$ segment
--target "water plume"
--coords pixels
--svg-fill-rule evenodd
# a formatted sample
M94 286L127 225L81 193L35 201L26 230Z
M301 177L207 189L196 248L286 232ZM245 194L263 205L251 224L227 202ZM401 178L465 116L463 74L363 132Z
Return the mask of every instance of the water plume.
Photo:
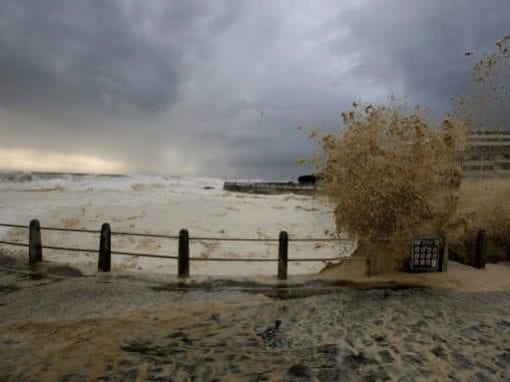
M419 107L409 111L404 107L386 107L373 105L357 106L352 110L342 114L345 128L339 132L325 135L320 138L321 152L319 160L319 171L322 177L320 189L335 205L336 224L338 229L372 241L388 240L399 241L419 232L439 234L444 232L445 227L455 210L462 176L460 161L465 145L465 124L447 117L438 125L434 124Z
M321 135L316 132L312 135L319 140L320 152L314 159L321 177L320 190L334 205L337 230L355 235L362 243L383 241L400 257L406 257L409 240L415 235L445 235L458 247L473 239L479 227L490 229L500 238L510 237L510 214L497 214L498 208L508 209L508 182L490 184L491 193L483 183L475 185L463 181L461 162L468 154L473 155L472 149L466 150L468 133L477 130L490 130L501 129L510 121L507 110L509 91L505 84L510 83L509 61L510 57L510 35L496 41L497 51L484 56L472 66L472 76L463 95L455 99L456 108L439 123L433 122L422 107L411 109L401 106L361 105L355 102L352 109L342 114L344 128L338 132ZM480 204L472 197L485 188L485 195L497 195L497 198L484 197Z

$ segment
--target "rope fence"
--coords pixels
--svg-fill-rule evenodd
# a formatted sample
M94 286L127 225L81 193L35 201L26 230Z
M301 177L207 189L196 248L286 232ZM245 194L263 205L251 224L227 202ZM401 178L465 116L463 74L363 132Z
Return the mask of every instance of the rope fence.
M0 244L4 244L9 245L16 246L29 247L29 245L27 244L15 242L7 241L0 241Z
M0 222L0 226L16 228L24 228L28 229L29 227L29 226L13 224L1 223Z
M88 233L97 234L101 232L97 230L81 229L63 228L53 227L40 227L41 230L52 231L72 232L83 233Z
M288 258L288 242L354 242L354 240L345 238L289 238L287 232L281 230L279 238L246 238L224 237L204 237L198 236L190 237L187 229L182 229L178 235L172 235L116 231L112 231L108 223L104 223L100 230L40 226L38 219L33 219L28 226L16 224L0 223L0 227L27 229L29 233L29 243L23 243L1 240L0 244L25 247L29 247L29 263L42 262L42 249L48 250L67 251L87 253L98 253L98 271L109 272L111 268L111 255L118 255L178 260L178 276L182 278L189 277L190 261L253 262L278 262L277 274L279 279L287 279L287 268L288 262L315 262L340 261L344 260L338 257L318 258ZM240 242L278 242L278 258L252 258L190 257L190 241L217 241ZM178 240L178 256L122 251L111 251L111 239L112 235L123 236L131 236ZM81 233L100 234L99 250L86 248L78 248L58 246L42 245L41 234L42 230L47 231L74 232ZM371 258L358 258L367 262L367 272L370 276Z
M234 241L243 242L278 242L278 239L270 238L232 238L224 237L226 238L214 237L191 237L190 240L197 241L227 241L236 242Z
M115 231L110 233L113 235L122 236L148 237L152 238L173 239L177 239L180 237L173 235L175 236L170 235L156 234L142 233L122 232L117 231L116 233Z
M94 253L98 251L94 249L77 248L73 248L57 246L42 246L41 244L41 249L57 250L64 251L70 251L88 253Z

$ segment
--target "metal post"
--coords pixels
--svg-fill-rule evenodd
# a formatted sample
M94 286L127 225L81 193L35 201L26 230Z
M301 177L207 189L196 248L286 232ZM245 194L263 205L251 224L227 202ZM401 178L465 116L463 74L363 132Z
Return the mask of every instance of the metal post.
M485 268L486 250L486 241L487 243L486 236L487 238L486 231L481 229L478 232L476 240L476 250L474 262L474 267L480 269L481 269Z
M178 254L178 278L188 278L190 274L189 268L190 268L189 264L190 260L189 245L189 234L186 229L182 229L179 233Z
M37 219L33 219L30 223L29 234L29 263L36 263L42 261L42 248L41 239L40 224Z
M366 273L367 277L371 277L372 276L371 263L371 259L368 255L366 258Z
M278 279L283 280L287 279L288 249L288 235L286 231L281 231L279 237L279 247L278 270Z
M374 252L371 252L375 249L373 249L369 252L370 266L370 277L379 275L378 274L378 267L377 254L374 250Z
M109 223L104 223L101 228L101 232L99 252L98 266L98 270L104 272L109 272L111 268L111 229Z
M448 243L446 238L442 236L441 241L441 246L439 262L438 267L438 272L447 272L448 264Z

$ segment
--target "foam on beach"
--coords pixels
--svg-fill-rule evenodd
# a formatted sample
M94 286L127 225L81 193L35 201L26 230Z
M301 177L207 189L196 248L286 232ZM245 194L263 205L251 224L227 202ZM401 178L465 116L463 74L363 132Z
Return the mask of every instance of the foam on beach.
M104 175L82 174L26 172L0 172L0 190L23 191L47 191L58 190L81 191L122 191L135 190L145 188L170 188L174 191L191 192L199 193L205 189L217 189L221 190L223 185L223 180L217 178L182 176L119 175Z
M31 219L38 218L43 226L99 230L102 223L109 222L113 231L177 235L181 228L187 228L191 236L229 238L277 239L280 231L286 230L291 238L327 237L335 228L330 204L317 202L310 197L290 194L276 195L259 195L241 194L223 191L223 180L214 178L146 176L118 176L26 173L4 173L0 178L0 212L2 222L27 225ZM191 258L257 258L278 259L278 242L233 242L197 240L191 242ZM215 275L238 276L276 275L277 262L227 262L191 261L191 275ZM173 256L177 254L177 240L144 237L112 236L112 250ZM289 259L344 257L350 255L356 243L290 242ZM112 265L114 271L152 272L175 275L177 261L161 259L114 255ZM99 234L42 231L43 245L66 246L94 249L98 247ZM47 250L43 256L48 261L86 267L93 273L97 267L97 254L80 254ZM289 275L315 273L324 267L325 262L290 262ZM0 239L22 242L27 242L27 230L0 227ZM26 256L25 251L10 247L21 256Z

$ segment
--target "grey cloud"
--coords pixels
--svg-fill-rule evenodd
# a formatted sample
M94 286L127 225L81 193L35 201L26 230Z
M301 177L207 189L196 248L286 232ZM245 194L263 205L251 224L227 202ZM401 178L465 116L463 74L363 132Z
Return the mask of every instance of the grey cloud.
M446 109L450 97L461 93L469 75L470 58L463 57L464 50L474 50L476 54L491 50L494 40L509 32L506 18L510 11L510 4L505 0L486 2L467 0L453 2L433 1L296 1L145 1L123 0L101 1L0 1L0 147L39 148L60 152L88 154L128 163L133 172L170 173L188 164L195 175L274 177L291 177L309 170L295 165L294 160L315 150L317 145L295 127L341 128L340 112L350 107L352 101L385 102L390 94L435 108Z
M172 29L168 26L168 38L161 40L143 34L138 24L145 21L130 18L136 15L124 11L119 2L47 1L1 1L0 6L0 31L3 36L0 40L0 102L1 106L15 109L46 110L54 108L87 108L100 111L124 111L133 106L137 111L150 112L164 109L173 103L178 95L179 79L178 69L180 57L179 39L172 35ZM180 30L176 20L182 18L181 23L188 23L184 10L188 9L189 18L197 7L187 2L172 19L170 26Z
M508 31L508 16L510 12L510 3L505 0L484 1L468 0L445 2L440 0L424 1L407 1L404 5L401 1L392 0L381 2L371 2L364 7L341 15L339 19L350 24L351 33L347 41L339 41L338 44L360 52L362 56L362 63L352 74L356 76L371 77L391 90L392 85L399 81L403 81L405 94L399 96L409 96L412 100L434 107L441 107L449 102L450 97L461 94L470 78L470 66L472 61L464 56L464 52L471 51L479 58L482 53L493 51L495 41Z

